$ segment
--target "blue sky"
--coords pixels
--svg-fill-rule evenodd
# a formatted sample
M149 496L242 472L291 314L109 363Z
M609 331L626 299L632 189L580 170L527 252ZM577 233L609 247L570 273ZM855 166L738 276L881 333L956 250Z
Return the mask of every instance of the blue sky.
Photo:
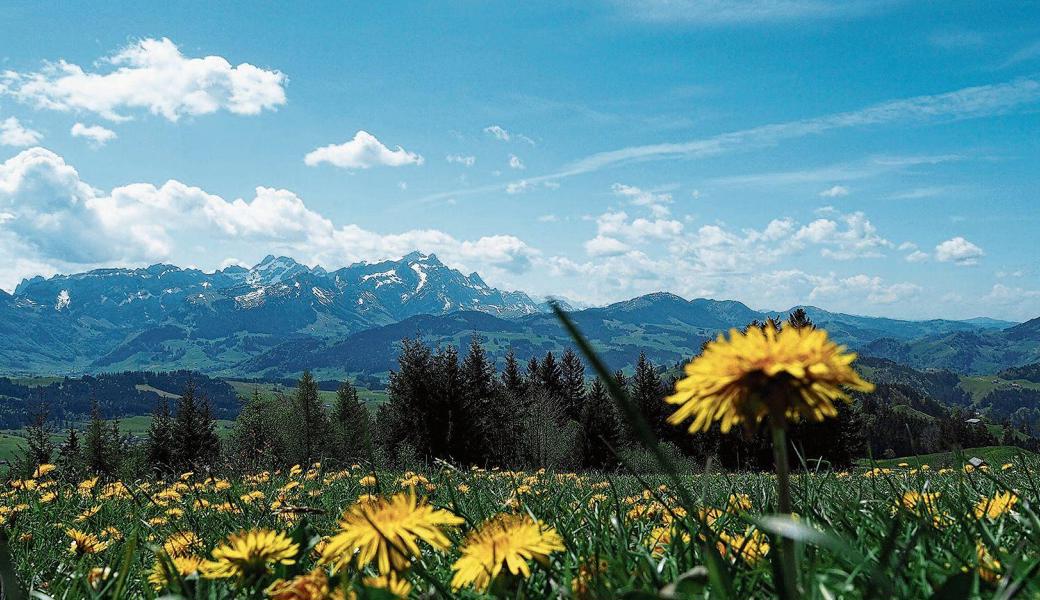
M604 2L309 3L304 7L203 4L73 6L7 2L0 10L0 250L0 288L11 290L23 276L165 262L211 270L232 263L252 264L270 252L329 267L424 250L465 271L478 271L493 285L599 304L661 289L692 297L733 298L757 308L781 309L801 302L853 313L913 318L990 316L1022 320L1040 315L1040 245L1037 241L1040 176L1040 4L1022 1L991 10L985 3L793 0Z

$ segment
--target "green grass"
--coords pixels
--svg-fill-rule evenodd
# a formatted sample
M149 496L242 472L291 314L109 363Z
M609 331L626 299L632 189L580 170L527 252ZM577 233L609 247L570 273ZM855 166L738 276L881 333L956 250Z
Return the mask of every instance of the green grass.
M992 391L999 389L1009 389L1017 387L1023 389L1035 390L1040 391L1040 383L1031 382L1027 380L1006 380L994 375L986 375L984 376L962 376L960 382L960 387L970 394L974 402L978 402Z
M885 468L893 468L902 463L907 463L913 466L917 466L926 464L932 467L961 467L965 463L959 458L969 459L973 457L980 457L996 469L1007 463L1020 464L1020 456L1024 455L1030 460L1038 458L1035 453L1012 446L988 446L964 449L960 454L956 452L946 452L871 461L864 459L860 461L860 465L867 466L873 464Z
M452 590L453 569L470 534L503 512L531 516L558 535L561 543L539 562L521 558L531 569L529 577L503 578L494 587L499 598L633 598L775 598L779 594L773 573L780 545L761 531L778 531L767 518L776 506L775 479L768 474L716 473L683 476L681 484L693 493L688 503L662 478L598 473L508 472L445 468L408 481L403 473L380 471L374 487L361 483L368 470L281 472L257 479L232 477L215 481L202 474L192 478L127 483L132 493L111 495L103 482L85 491L76 487L81 478L65 479L56 471L54 485L14 486L1 500L16 576L50 598L156 598L145 579L158 559L159 546L177 532L193 531L200 539L188 552L206 559L230 535L244 529L269 529L290 535L299 543L291 565L277 565L245 582L189 577L169 590L187 599L260 598L275 578L325 570L310 549L320 538L338 534L337 518L363 494L391 495L411 486L437 508L460 517L460 525L444 528L446 544L437 550L421 542L411 567L397 574L414 586L410 598L488 598L468 584ZM1040 558L1040 523L1032 506L1032 478L1040 463L1032 462L990 474L896 469L892 474L869 478L862 473L796 473L792 492L798 521L783 526L801 542L797 555L804 598L989 598L998 593L978 559L980 546L1000 564L986 563L1027 599L1040 595L1040 582L1030 570ZM1023 498L1009 512L981 520L974 513L981 494L989 497L1005 489L1018 489ZM77 557L69 551L69 528L95 535L107 545L98 552ZM376 566L350 562L341 569L342 585L356 585L375 572ZM105 565L120 574L89 588L87 573ZM927 506L904 503L907 493L937 493ZM947 584L977 589L975 593L937 594ZM733 494L741 494L744 508L734 508ZM769 544L752 553L749 540ZM581 596L569 592L584 585L590 589ZM281 511L285 507L304 507L305 513ZM349 546L342 556L355 555Z

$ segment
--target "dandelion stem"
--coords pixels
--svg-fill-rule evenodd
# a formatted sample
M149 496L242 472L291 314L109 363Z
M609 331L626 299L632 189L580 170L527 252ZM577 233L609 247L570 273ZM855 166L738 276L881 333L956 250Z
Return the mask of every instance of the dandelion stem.
M770 425L772 436L772 442L777 480L778 502L778 512L789 517L792 513L789 474L789 460L786 441L786 423L781 414L780 418L770 418ZM786 593L786 597L792 600L798 597L797 588L798 576L794 540L783 535L780 540L781 560L783 583Z

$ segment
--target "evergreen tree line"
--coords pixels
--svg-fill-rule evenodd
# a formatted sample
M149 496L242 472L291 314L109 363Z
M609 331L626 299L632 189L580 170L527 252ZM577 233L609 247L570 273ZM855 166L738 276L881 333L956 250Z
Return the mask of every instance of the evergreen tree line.
M172 407L165 398L159 402L146 438L136 441L120 433L116 422L101 419L96 401L92 403L92 418L83 432L70 427L63 442L55 449L45 413L34 417L27 439L26 466L55 461L65 470L127 477L149 472L168 473L210 468L246 472L324 461L340 464L364 463L384 467L417 467L442 459L456 464L517 468L550 467L561 469L653 469L654 463L608 393L606 382L588 376L584 361L572 350L529 358L525 364L510 350L499 370L476 335L463 358L454 346L432 348L418 340L403 340L397 369L389 375L388 399L373 416L351 383L342 383L331 406L322 401L317 380L307 371L292 392L266 397L258 390L244 400L228 436L220 440L208 401L190 382ZM789 436L802 459L843 467L864 456L890 457L1004 443L1032 447L1037 442L1017 432L1008 421L997 435L961 408L946 409L915 388L899 384L880 384L873 394L857 395L854 405L838 404L838 417L825 422L792 424ZM638 408L665 449L686 468L697 469L710 462L727 469L769 469L774 458L765 432L749 435L741 430L723 434L717 428L693 435L666 422L674 408L664 401L681 372L677 369L663 370L641 353L631 374L615 372L612 380ZM791 326L814 327L802 310L788 317ZM748 327L780 327L777 320L750 323Z

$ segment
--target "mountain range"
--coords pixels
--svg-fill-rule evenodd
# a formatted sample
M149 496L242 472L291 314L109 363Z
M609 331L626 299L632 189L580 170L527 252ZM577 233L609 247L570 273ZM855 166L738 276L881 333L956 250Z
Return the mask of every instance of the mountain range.
M287 377L311 368L321 377L333 378L357 374L382 375L392 368L400 339L417 336L434 345L466 344L474 333L482 337L491 354L500 359L511 346L521 358L570 347L570 341L545 303L518 291L503 291L487 285L477 273L466 275L441 263L436 256L414 252L396 261L360 263L333 271L303 265L290 258L269 256L251 268L233 266L211 273L162 264L139 269L102 269L76 274L26 279L10 294L0 291L0 374L71 374L142 370L192 369L224 377ZM1040 361L1040 318L1020 324L990 319L912 321L851 315L805 306L807 314L836 339L865 354L920 368L943 368L965 373L989 373ZM630 366L643 351L657 364L677 363L696 353L703 341L723 330L792 311L759 311L733 300L684 299L671 293L654 293L606 306L571 311L576 323L615 369Z

